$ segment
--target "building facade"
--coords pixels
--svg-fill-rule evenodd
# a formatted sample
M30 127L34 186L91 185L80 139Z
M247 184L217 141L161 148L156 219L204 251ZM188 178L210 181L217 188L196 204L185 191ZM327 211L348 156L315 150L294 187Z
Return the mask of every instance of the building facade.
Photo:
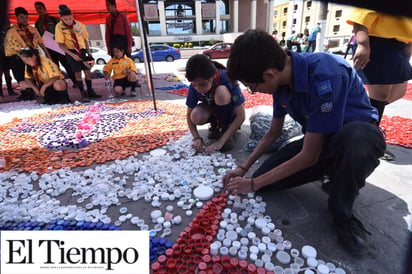
M287 37L294 33L298 33L311 28L319 21L320 7L320 1L302 0L173 0L143 0L143 23L148 32L148 39L150 43L179 42L190 42L194 45L201 41L220 40L231 42L241 33L249 29L262 29L270 33L277 29L279 37ZM329 3L325 36L327 44L331 47L341 46L350 38L352 27L346 23L346 19L350 14L352 7ZM92 41L97 46L101 45L101 41ZM105 32L104 25L101 25L101 34Z
M285 39L295 33L303 33L305 29L309 30L316 25L319 20L321 5L320 1L296 0L285 1L275 0L272 30L278 30L279 37L285 37ZM326 44L330 47L338 47L342 46L349 41L352 33L352 26L346 23L346 18L348 18L352 10L352 7L333 3L328 3L327 19L326 24L326 30L323 30Z

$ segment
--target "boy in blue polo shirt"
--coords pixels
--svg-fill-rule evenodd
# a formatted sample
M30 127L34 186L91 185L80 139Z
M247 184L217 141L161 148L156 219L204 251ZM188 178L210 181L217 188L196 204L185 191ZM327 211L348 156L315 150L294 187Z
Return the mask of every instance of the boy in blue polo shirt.
M232 193L244 193L268 190L277 190L290 188L320 179L325 175L331 176L332 183L328 206L336 224L338 239L347 250L354 254L361 254L365 251L366 231L361 222L352 215L353 204L360 188L365 185L365 180L379 164L379 158L385 150L385 139L376 124L378 117L377 110L371 106L362 83L355 70L345 61L330 54L322 53L311 54L307 53L298 54L290 51L284 52L270 35L263 31L250 30L237 38L232 48L228 63L228 75L233 80L240 80L253 91L273 94L273 118L271 126L251 155L237 168L227 173L224 179L225 189ZM259 157L266 152L281 134L284 120L287 113L302 125L302 129L305 135L302 139L290 143L275 153L258 168L251 178L243 178L246 172Z

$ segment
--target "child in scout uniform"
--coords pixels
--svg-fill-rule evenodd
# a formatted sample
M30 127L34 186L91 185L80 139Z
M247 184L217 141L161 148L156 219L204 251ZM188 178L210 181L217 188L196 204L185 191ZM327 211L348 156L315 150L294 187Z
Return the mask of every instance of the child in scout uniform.
M88 39L88 33L84 25L78 21L73 19L71 10L65 5L60 5L58 9L61 21L56 25L55 32L55 39L61 48L61 49L65 51L68 62L72 70L75 74L76 82L81 94L83 103L90 101L89 97L94 98L100 98L101 96L96 94L92 87L92 80L89 63L87 62L92 60L90 51L87 39ZM82 80L81 71L84 72L86 80L87 91L84 90L83 82Z
M70 102L67 91L67 85L61 72L55 63L50 59L46 57L40 56L38 50L28 46L20 50L19 56L26 65L25 72L25 80L21 82L22 88L27 89L31 88L38 97L39 102L50 104L65 104Z
M11 26L8 30L6 34L5 41L5 54L8 61L8 64L12 71L14 77L19 84L24 81L25 65L21 59L18 56L19 51L23 48L27 46L31 46L33 48L37 48L40 46L46 55L50 57L49 53L43 42L42 38L36 28L29 26L28 21L28 14L27 10L22 7L15 8L15 12L17 23ZM21 94L18 98L18 100L34 100L34 94L31 90L27 91L22 88Z
M111 50L114 56L103 68L104 74L104 78L106 81L110 81L110 76L114 81L114 88L113 90L116 96L121 96L125 94L125 87L131 87L130 94L131 97L135 97L136 93L135 89L141 85L137 83L137 69L135 64L133 60L125 55L124 49L120 46L114 45ZM111 75L113 71L113 75Z

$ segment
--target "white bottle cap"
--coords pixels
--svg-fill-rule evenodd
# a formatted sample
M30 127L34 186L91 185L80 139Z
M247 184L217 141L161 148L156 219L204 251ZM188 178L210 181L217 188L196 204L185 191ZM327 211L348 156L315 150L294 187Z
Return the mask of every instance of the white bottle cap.
M256 246L253 245L249 247L250 254L251 253L258 254L259 250L260 249Z
M308 257L307 260L307 265L310 267L316 267L318 265L318 261L314 258L312 257Z
M262 243L259 243L258 246L259 251L263 253L266 249L266 244Z
M298 249L292 248L290 251L290 253L292 257L296 257L299 256L300 253Z
M309 245L306 245L302 247L302 256L305 258L311 257L316 258L317 256L317 252L315 248Z
M193 192L195 197L200 200L208 200L212 198L214 193L214 192L213 188L203 185L199 185L201 186L196 187Z
M269 255L265 254L263 255L261 256L263 257L261 257L264 262L267 263L265 262L270 262L271 261L271 257Z
M289 264L291 259L289 255L289 254L284 251L278 251L276 254L276 258L280 263L285 264Z
M280 266L275 266L274 270L272 271L276 274L283 274L284 269Z
M180 215L176 215L178 216L173 217L173 223L176 224L180 224L182 221L182 217Z
M295 257L294 260L294 262L300 265L301 268L304 264L304 260L300 257Z
M256 261L258 257L257 254L253 253L250 253L249 258L250 260L254 262L255 261Z
M222 255L228 255L229 251L228 247L224 246L223 246L219 249L219 253Z
M238 251L238 249L232 246L232 247L229 248L229 254L232 256L236 256Z
M151 216L152 220L156 220L160 217L161 217L162 214L160 210L154 210L151 212Z
M319 274L329 274L329 272L330 272L328 267L327 266L323 264L319 264L317 267L317 270Z
M223 241L223 246L228 247L230 247L232 243L233 242L229 239L225 238Z
M275 252L277 249L277 245L274 243L271 242L267 244L268 250L273 251L271 252Z
M255 265L258 267L263 267L264 263L261 259L257 259L255 262Z
M229 240L233 241L237 240L238 234L233 230L229 230L231 231L227 231L226 234L226 238L231 239Z
M329 269L331 271L335 271L336 267L333 263L329 262L327 263L326 264L326 265Z
M238 257L242 260L247 258L247 252L243 250L240 250L238 253Z
M211 244L210 247L210 254L213 255L217 255L218 253L219 248L217 244L215 242Z
M335 273L338 274L346 274L346 271L343 269L338 267L338 268L335 269Z
M249 244L249 239L244 237L243 236L240 240L241 245L246 246Z

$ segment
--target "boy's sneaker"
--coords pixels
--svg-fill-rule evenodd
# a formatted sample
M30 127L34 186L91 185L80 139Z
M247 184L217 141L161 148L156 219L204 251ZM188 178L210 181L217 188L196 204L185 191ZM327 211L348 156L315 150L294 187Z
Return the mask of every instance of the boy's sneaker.
M386 149L384 152L384 154L381 158L380 156L380 159L388 161L394 161L396 157L393 153Z
M90 102L90 100L88 96L87 92L83 91L80 91L81 95L81 102L86 103L86 102Z
M95 93L96 92L92 89L88 89L87 91L88 97L93 98L101 98L102 96Z
M131 90L130 93L130 97L136 97L136 91L135 90Z
M366 234L372 235L369 231L367 231L361 222L356 218L352 214L352 217L348 221L339 223L336 222L336 226L337 236L340 243L348 252L354 255L360 256L365 254L367 250L366 247Z

